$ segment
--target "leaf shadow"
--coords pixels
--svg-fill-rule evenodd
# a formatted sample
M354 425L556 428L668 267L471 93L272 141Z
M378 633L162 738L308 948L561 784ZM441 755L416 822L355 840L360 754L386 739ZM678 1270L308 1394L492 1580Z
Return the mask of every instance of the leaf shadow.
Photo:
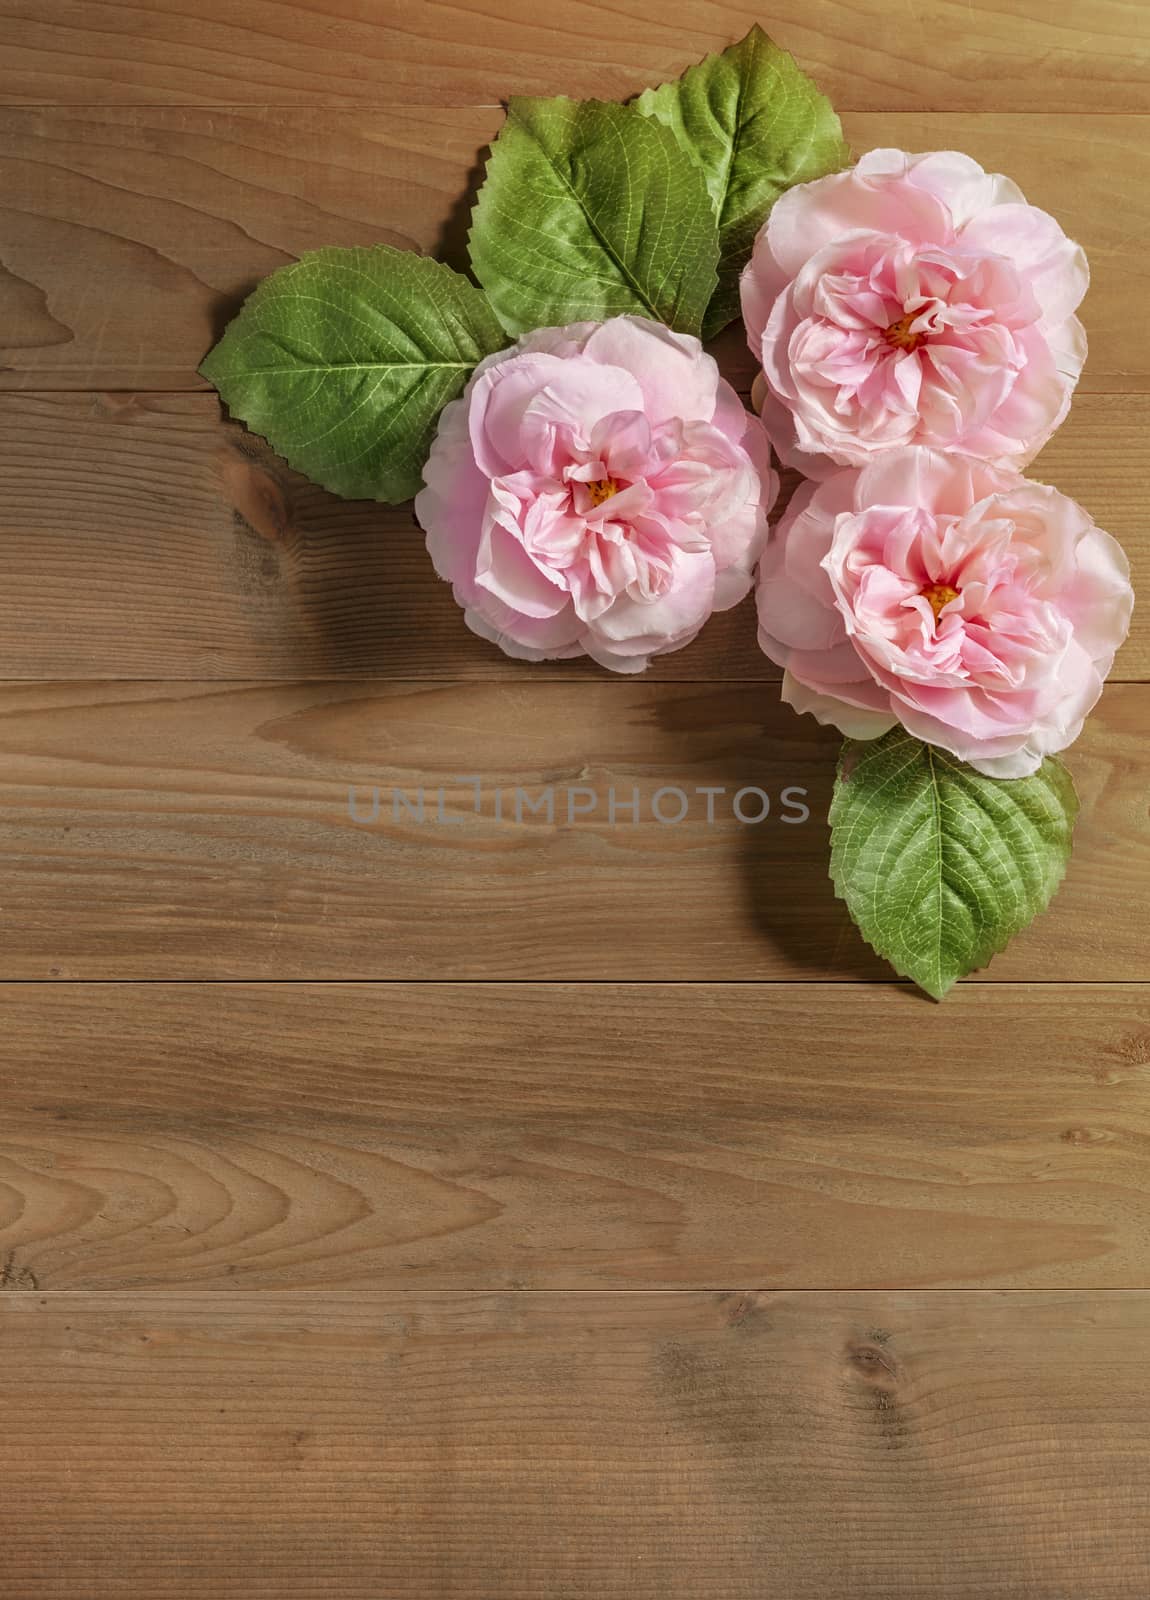
M827 818L840 737L781 704L777 682L685 684L677 694L670 684L654 708L661 728L683 752L678 770L695 786L724 789L715 811L735 830L742 918L799 973L820 980L895 980L888 965L868 948L836 894L829 876L830 839ZM732 822L734 796L742 790L762 790L769 798L769 812L762 822ZM742 800L743 814L754 814L763 801L749 793ZM800 805L810 810L805 820L787 821Z
M490 145L485 145L478 150L473 164L468 172L465 185L445 218L431 252L433 256L474 281L474 274L471 269L468 245L468 238L473 208L484 179L487 161L490 155Z
M228 325L240 311L244 303L255 290L263 279L257 276L244 281L240 287L228 293L220 294L213 302L210 310L211 332L211 342L204 355L221 339Z

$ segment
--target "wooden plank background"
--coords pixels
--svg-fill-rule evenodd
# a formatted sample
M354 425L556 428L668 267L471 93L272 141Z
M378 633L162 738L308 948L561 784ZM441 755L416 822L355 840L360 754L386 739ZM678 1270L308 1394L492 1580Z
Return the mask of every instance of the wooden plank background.
M5 222L0 306L7 331L0 388L83 391L205 389L195 369L223 325L260 278L308 248L377 242L436 251L459 267L465 266L467 220L485 149L499 129L503 111L494 103L486 107L340 110L87 105L0 109L0 210ZM1150 157L1141 116L1124 113L935 112L845 116L844 129L857 151L888 143L911 149L960 147L995 170L1007 169L1032 201L1054 212L1089 251L1093 281L1086 316L1091 350L1083 392L1143 392L1150 388L1150 342L1131 333L1131 310L1146 298L1150 268L1139 242L1150 228ZM745 347L733 329L724 346L736 376L751 374Z
M1140 609L1102 704L1068 758L1084 801L1074 861L1051 912L941 1007L888 978L830 893L825 822L836 740L781 706L746 603L636 683L579 663L513 664L466 631L406 509L341 502L306 483L221 413L195 368L252 285L306 248L383 240L464 263L468 203L508 93L632 94L761 22L833 95L854 146L957 147L1010 174L1090 251L1089 360L1073 414L1033 471L1084 502L1149 574L1150 10L1141 1L777 0L770 11L723 0L428 1L0 0L0 1461L3 1593L15 1600L550 1600L559 1596L800 1600L1143 1600L1150 1588L1150 1018L1147 953L1150 625ZM653 795L671 785L692 796L681 825L653 820ZM748 826L729 807L744 786L770 794L772 816ZM751 364L733 330L715 352L745 393ZM348 816L349 789L382 798L377 823ZM559 814L513 816L517 788L537 804L552 787ZM810 820L784 822L786 787L803 788ZM610 826L609 792L643 814ZM425 790L424 821L393 799Z
M10 1295L3 1310L7 1359L0 1373L6 1521L20 1530L4 1555L12 1595L124 1593L231 1600L372 1600L397 1594L492 1600L536 1597L794 1596L798 1600L944 1593L958 1600L1015 1600L1020 1593L1120 1600L1144 1590L1149 1465L1138 1443L1150 1428L1145 1372L1146 1302L1139 1296L698 1293L453 1294L401 1291L393 1295L246 1293ZM101 1588L113 1551L119 1585Z
M10 984L1 993L10 1046L0 1072L0 1218L13 1266L29 1289L559 1289L726 1286L873 1288L1141 1286L1150 1221L1150 1039L1140 985L1100 984L1087 1007L1069 984L964 986L945 1008L930 1008L911 988L776 986L766 1006L759 986L715 983L584 984L152 984L142 1005L136 984L65 985L54 989L50 1032L38 986ZM872 1051L875 1034L899 1041L899 1050Z
M322 7L300 8L279 0L254 0L240 20L227 0L149 0L147 6L108 0L94 13L79 0L2 0L6 51L2 100L14 104L160 104L289 106L490 105L518 92L622 99L737 37L757 21L797 55L842 110L991 109L1017 111L1145 110L1150 34L1140 0L1082 0L1058 15L1021 0L926 0L893 12L882 0L782 0L768 13L751 3L629 0L606 11L592 0L568 0L542 18L534 0L411 4L404 0L324 0Z
M214 394L26 393L0 395L0 537L3 541L5 600L21 627L0 630L0 679L396 678L406 680L603 681L603 670L588 662L512 663L463 627L449 587L436 576L409 508L343 501L306 482L242 427L223 420ZM1150 583L1150 531L1144 497L1150 473L1150 395L1085 393L1036 462L1033 473L1086 504L1130 554L1135 584ZM643 679L776 681L780 675L756 644L752 600L712 619L691 648L656 659ZM1150 674L1150 609L1135 608L1131 633L1116 662L1115 679L1139 682ZM60 438L70 441L66 463L56 460Z
M85 979L136 978L744 979L889 979L890 971L864 944L829 882L827 814L839 739L779 703L774 685L654 684L601 676L583 683L377 684L100 683L12 685L0 690L0 794L8 819L0 850L0 962L7 977ZM1144 980L1150 976L1144 917L1150 858L1143 751L1149 688L1111 685L1072 754L1085 809L1068 874L1055 902L982 976L983 982Z

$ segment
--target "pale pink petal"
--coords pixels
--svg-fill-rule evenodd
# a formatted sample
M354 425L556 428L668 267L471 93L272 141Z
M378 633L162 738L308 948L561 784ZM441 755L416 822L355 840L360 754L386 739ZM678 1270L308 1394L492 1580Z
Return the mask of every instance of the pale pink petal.
M594 633L589 631L581 636L580 650L597 663L607 669L618 673L634 675L645 671L650 664L651 654L636 653L628 654L610 648Z
M1054 355L1047 341L1034 329L1027 329L1020 341L1025 360L1010 390L985 420L962 435L963 446L972 453L1004 465L1025 466L1038 452L1068 414L1072 391L1057 368Z
M563 588L534 561L515 534L495 518L489 518L479 545L476 561L476 584L504 604L528 618L552 617L566 606L568 598Z
M569 659L582 655L584 651L578 637L578 624L571 610L539 623L524 625L523 619L511 611L502 612L502 618L514 631L509 630L476 609L465 609L464 620L469 629L478 636L496 645L511 658L535 662Z
M978 460L919 448L877 456L862 472L845 472L817 488L800 491L759 566L760 644L787 671L791 697L805 709L823 695L823 717L846 728L837 702L897 718L908 731L993 775L1016 776L1035 770L1043 756L1065 748L1077 737L1128 626L1132 599L1125 556L1079 506L1054 490ZM831 600L810 575L810 559L818 558ZM833 493L840 510L820 516Z
M523 417L528 407L550 380L561 377L565 362L557 355L531 353L511 358L496 366L489 359L473 378L466 399L472 450L476 466L489 477L522 468L527 462L522 436Z
M781 699L798 712L812 715L820 725L836 727L845 737L864 740L880 737L896 725L897 719L883 708L884 697L876 685L860 686L858 693L873 696L875 704L870 707L810 689L787 671L782 682Z
M938 515L960 517L974 504L992 494L1006 492L1017 483L1017 475L996 468L983 461L920 447L882 454L871 460L857 477L853 504L860 509L876 505L926 509Z
M849 232L860 230L903 237L921 244L950 242L955 234L947 207L932 194L904 181L908 158L898 151L871 151L853 170L790 188L773 204L765 229L771 256L786 278L795 277L812 254Z
M1077 384L1088 353L1088 343L1085 330L1078 317L1072 317L1046 331L1047 340L1054 359L1056 368L1070 391Z
M1127 636L1134 602L1129 563L1122 546L1110 535L1093 526L1078 542L1076 548L1076 569L1060 597L1061 606L1073 624L1076 638L1105 675L1111 668L1115 654Z
M756 360L760 360L763 332L777 298L789 284L791 275L776 262L770 247L766 222L757 234L750 259L740 275L740 303L748 345Z
M1017 467L1029 461L1065 415L1085 354L1085 340L1073 313L1087 285L1085 258L1051 217L1026 203L1014 184L953 150L917 155L886 149L869 152L852 171L794 187L780 198L759 235L740 285L749 346L761 363L769 395L757 403L782 460L825 476L825 460L858 467L882 451L921 444Z
M691 554L675 550L670 556L676 579L661 598L649 601L636 599L630 592L621 593L599 618L596 627L597 638L609 649L624 653L666 648L667 639L685 643L703 624L713 607L715 576L714 563L709 553Z
M998 205L972 217L962 228L961 239L965 249L1004 256L1027 281L1043 311L1046 326L1053 327L1066 321L1077 309L1089 287L1089 267L1082 247L1067 237L1055 219L1039 208L1026 204L1019 195L1019 203Z
M577 436L589 440L596 425L604 416L644 411L644 396L636 377L623 369L596 364L584 359L562 362L560 371L549 374L547 383L532 397L522 414L521 423L525 429L540 422L556 423L573 429Z
M425 486L416 496L414 506L416 518L425 531L428 550L438 576L455 585L458 601L468 604L474 589L474 567L491 485L476 464L469 448L467 407L463 400L450 403L441 415L438 436L424 469Z
M594 362L633 373L642 391L641 408L653 426L672 418L710 421L714 413L719 380L717 367L710 355L699 351L697 340L649 320L634 316L621 316L599 325L588 340L584 352ZM611 409L628 409L622 401Z
M638 672L652 656L689 643L714 608L734 605L747 591L767 533L767 510L779 487L762 424L745 412L698 341L637 318L533 331L512 349L481 362L462 400L444 410L416 507L437 572L450 581L471 629L521 659L544 660L585 653L615 671Z
M907 182L932 194L946 206L956 231L963 229L969 221L990 209L1023 201L1023 194L1010 179L997 174L989 174L969 156L955 151L943 151L910 158L907 171Z

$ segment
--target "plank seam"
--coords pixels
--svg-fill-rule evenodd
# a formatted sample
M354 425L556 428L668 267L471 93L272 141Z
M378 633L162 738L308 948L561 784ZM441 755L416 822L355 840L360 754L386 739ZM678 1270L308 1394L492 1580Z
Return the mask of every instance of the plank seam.
M174 978L9 978L0 973L0 989L22 987L216 987L375 987L382 988L432 986L448 989L487 987L498 988L584 988L606 986L623 989L666 988L756 988L766 990L816 987L834 991L884 989L920 994L917 984L883 978L830 980L820 978L692 980L688 979L544 978L282 978L233 976L225 978L184 979ZM1140 990L1150 988L1150 979L1054 979L1002 980L971 978L960 980L955 989L1029 990L1036 988L1079 989L1088 988Z

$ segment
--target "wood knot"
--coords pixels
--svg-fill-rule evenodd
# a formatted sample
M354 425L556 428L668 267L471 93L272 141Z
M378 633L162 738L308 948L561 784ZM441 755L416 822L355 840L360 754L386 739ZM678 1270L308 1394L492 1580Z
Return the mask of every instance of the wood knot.
M1150 1065L1150 1033L1138 1032L1123 1037L1116 1045L1115 1052L1127 1066L1143 1066Z
M37 1275L29 1268L17 1262L15 1251L10 1251L0 1264L0 1291L37 1291L40 1287Z
M1088 1128L1079 1126L1067 1129L1060 1136L1062 1142L1073 1145L1079 1146L1109 1142L1113 1139L1113 1135L1105 1130Z
M272 470L244 452L227 448L222 454L220 469L224 490L237 518L246 528L272 543L282 543L289 533L291 526L290 508L284 486Z
M727 1325L734 1328L744 1327L750 1322L756 1322L760 1327L764 1325L761 1314L763 1306L763 1298L757 1291L745 1291L732 1296L724 1297L724 1306Z
M870 1382L887 1387L898 1380L898 1367L892 1356L881 1344L875 1341L850 1341L847 1346L847 1356L853 1368Z

